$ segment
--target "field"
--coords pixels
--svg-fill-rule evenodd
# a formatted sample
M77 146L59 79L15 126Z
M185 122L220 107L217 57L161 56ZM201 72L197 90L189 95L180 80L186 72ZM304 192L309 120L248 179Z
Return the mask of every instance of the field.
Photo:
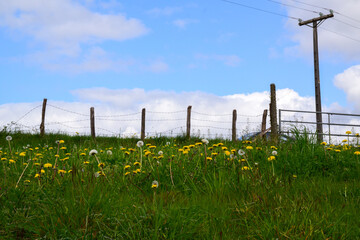
M319 144L306 135L296 135L295 139L287 142L242 141L209 140L197 139L187 140L183 137L173 138L151 138L139 143L139 139L100 138L94 143L90 137L49 134L42 138L36 135L2 132L0 136L0 172L0 239L7 239L358 239L360 235L360 163L357 139L344 139L343 143L336 146L325 143Z

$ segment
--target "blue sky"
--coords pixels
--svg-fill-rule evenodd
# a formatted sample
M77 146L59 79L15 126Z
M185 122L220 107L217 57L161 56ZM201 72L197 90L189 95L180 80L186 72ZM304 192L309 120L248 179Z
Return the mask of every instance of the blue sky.
M202 93L217 97L268 92L270 83L275 83L278 89L290 89L301 97L310 98L314 96L314 83L312 45L312 29L305 26L300 27L296 20L259 11L220 0L186 0L182 1L148 0L125 1L115 0L14 0L0 2L0 73L1 77L0 104L41 102L43 98L66 102L107 102L96 97L98 89L115 91L141 89L146 93L157 91L169 94ZM321 89L323 105L330 109L335 104L337 110L360 111L357 94L360 90L359 82L360 40L360 21L356 21L357 14L356 9L360 9L360 1L310 0L299 1L289 0L270 1L266 0L232 0L237 3L283 15L307 20L319 15L299 8L304 8L328 14L327 10L313 7L308 4L335 10L335 18L326 20L321 26L330 31L319 29ZM82 94L84 90L88 95Z

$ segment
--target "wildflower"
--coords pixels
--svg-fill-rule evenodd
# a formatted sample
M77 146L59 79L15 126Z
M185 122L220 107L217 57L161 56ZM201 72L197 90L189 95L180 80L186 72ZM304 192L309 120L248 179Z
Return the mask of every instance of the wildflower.
M91 162L87 161L84 161L83 164L89 164Z
M219 154L216 152L211 153L212 156L217 156Z
M230 151L226 151L224 152L226 156L229 156L230 155Z
M66 150L68 148L64 147L61 147L60 150Z
M245 153L241 148L238 152L239 155L241 156L245 155Z
M297 178L297 175L293 175L293 178Z
M354 154L356 155L360 155L360 151L355 151Z
M6 161L7 159L8 158L3 158L5 157L1 158L1 161Z
M274 146L271 146L271 149L276 150L278 149Z
M227 150L227 147L222 147L222 150Z
M45 171L46 170L42 169L40 171L41 174L45 173Z
M154 180L152 183L151 189L152 188L158 188L159 185L158 181Z
M346 134L350 135L352 132L350 131L346 131Z
M345 139L341 141L344 142L344 143L348 141Z
M24 183L30 183L30 180L24 180Z
M112 151L111 150L107 150L107 155L111 156L112 155Z
M19 155L19 156L24 157L26 156L26 152L21 152Z
M16 163L16 161L12 159L9 160L10 165L12 163Z
M61 170L58 171L60 175L61 174L65 174L66 172L66 171L61 169Z
M211 157L207 157L206 160L212 160L212 158Z
M59 144L64 144L64 140L59 140Z
M268 156L268 161L272 161L275 160L275 156L270 156L269 158Z
M158 154L159 155L163 155L163 151L159 151Z
M38 174L35 174L34 178L39 178L40 176L40 174L36 173Z
M260 147L256 147L256 150L262 150L262 148Z
M12 136L7 136L6 139L7 141L11 141L12 140Z
M278 154L277 151L273 150L275 151L272 151L272 155L276 156Z
M140 166L140 162L136 162L135 161L134 166Z
M166 142L166 146L169 146L170 144L170 142Z
M52 164L50 163L45 163L43 167L46 168L51 168L52 166Z
M130 165L125 165L124 169L127 169L131 167Z
M102 168L106 165L103 163L99 163L98 166L100 168Z
M247 146L246 149L249 150L253 150L253 147L251 146Z
M202 143L204 143L206 145L210 142L206 139L202 139L202 141L201 139Z
M340 153L342 151L340 149L336 149L335 151L336 153Z
M244 166L244 168L243 166L241 170L249 170L249 167L248 166Z
M124 174L126 176L131 173L129 172L127 172Z
M153 145L152 145L148 147L150 148L148 149L153 149L157 147Z
M326 146L328 144L326 142L322 142L321 145Z
M138 148L143 147L144 143L143 141L138 141L136 145L138 146L136 147L140 147Z
M91 156L98 154L97 150L93 149L89 152L90 157Z

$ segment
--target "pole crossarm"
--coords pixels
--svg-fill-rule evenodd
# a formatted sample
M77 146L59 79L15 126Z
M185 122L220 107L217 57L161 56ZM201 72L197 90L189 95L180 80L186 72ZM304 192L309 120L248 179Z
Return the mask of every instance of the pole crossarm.
M319 24L323 21L328 18L330 18L334 17L334 14L332 13L325 15L319 17L304 21L300 20L299 21L299 26L307 25L309 26L309 25L308 24L316 22L315 23L321 22ZM314 27L312 26L310 26L310 27Z

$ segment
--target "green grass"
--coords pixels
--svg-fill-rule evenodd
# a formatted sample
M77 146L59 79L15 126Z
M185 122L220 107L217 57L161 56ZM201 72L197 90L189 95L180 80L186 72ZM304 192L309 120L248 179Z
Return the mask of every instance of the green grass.
M201 145L190 147L188 153L179 152L184 146L195 145L200 139L188 141L184 138L157 138L145 140L145 144L150 144L156 148L144 145L141 149L136 146L138 139L97 138L96 144L87 136L46 135L42 138L35 135L1 132L0 137L1 156L0 167L1 174L0 183L0 239L7 239L358 239L360 235L359 205L360 201L360 165L357 146L323 146L305 137L297 137L294 141L284 142L275 145L268 142L234 142L212 139L207 146ZM267 161L276 146L277 154L274 161ZM97 157L88 155L91 148L98 151ZM133 164L142 161L141 173L133 173L141 167ZM158 188L151 188L153 180L160 182ZM12 136L11 146L5 139L8 134ZM245 151L244 157L237 154L240 149ZM52 163L52 168L45 168L44 163ZM54 143L59 139L64 140L63 144ZM104 163L105 167L99 167L98 161ZM153 153L146 157L145 150ZM159 159L158 151L164 152ZM108 149L112 151L112 155L107 154ZM215 146L222 141L223 146ZM66 170L62 175L58 170ZM40 178L35 178L35 174L40 174ZM9 163L11 158L16 163ZM245 165L251 169L244 170Z

